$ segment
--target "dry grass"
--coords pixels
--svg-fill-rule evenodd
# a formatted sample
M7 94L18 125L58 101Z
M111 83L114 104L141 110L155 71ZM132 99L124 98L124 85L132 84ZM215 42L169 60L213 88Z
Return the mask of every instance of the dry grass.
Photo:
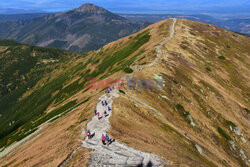
M125 91L161 112L162 114L170 123L165 122L159 117L154 115L154 111L148 109L139 105L139 108L134 107L134 100L123 95L114 102L114 113L111 122L112 125L111 132L113 136L133 147L143 150L155 153L163 157L171 164L188 164L188 166L245 166L248 162L234 157L240 154L231 152L226 141L220 135L217 131L217 126L222 126L227 132L245 152L250 152L249 148L240 139L240 138L231 132L226 122L229 120L236 123L248 140L249 135L248 126L248 118L243 113L244 107L249 108L249 76L246 75L250 73L248 66L250 52L248 47L249 45L249 38L237 35L237 40L235 40L235 34L224 30L217 27L199 23L182 20L177 20L176 31L175 37L166 44L163 48L164 54L161 60L155 66L142 70L133 76L139 78L154 79L153 74L158 74L162 76L165 82L165 87L161 90L125 90ZM182 114L177 111L175 107L178 103L183 105L186 111L190 113L194 120L196 126L192 127L189 122ZM199 156L198 152L194 147L194 142L203 147L203 156ZM221 61L218 56L222 54L226 56L226 62ZM225 42L229 37L230 53ZM182 135L184 131L190 138L191 142ZM211 72L206 71L207 66L211 68ZM174 124L175 128L171 128L170 124ZM167 99L161 97L161 95L167 96ZM174 80L179 82L177 84L172 81Z

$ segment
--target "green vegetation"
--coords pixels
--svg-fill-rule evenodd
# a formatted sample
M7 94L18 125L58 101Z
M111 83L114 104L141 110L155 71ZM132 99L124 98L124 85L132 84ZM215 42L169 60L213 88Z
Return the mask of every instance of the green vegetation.
M213 71L208 67L206 67L206 70L209 72Z
M146 65L148 63L144 62L139 65Z
M232 139L222 128L218 127L217 129L220 134L227 140L232 140Z
M173 79L173 82L176 84L180 83L176 80L174 79Z
M186 118L189 114L190 116L190 113L185 111L184 113L183 111L183 114Z
M184 110L184 108L181 104L177 104L176 107L178 110Z
M141 57L138 61L144 60L143 59L147 56L142 56L144 57Z
M15 46L24 45L22 44L21 44L15 41L9 40L0 40L0 46Z
M19 141L37 130L39 126L48 121L51 122L52 122L69 112L71 111L82 104L87 102L90 98L87 99L77 104L75 100L69 102L52 111L47 114L44 113L35 117L31 120L27 122L17 131L15 131L10 134L2 139L1 138L0 144L0 148L5 146L5 147L11 144L16 141Z
M36 117L35 117L30 121L29 121L22 126L20 130L16 131L14 131L8 135L1 139L0 144L0 148L11 144L16 141L18 141L29 135L37 130L38 126L52 118L59 114L60 114L74 105L75 105L76 101L72 101L62 106L46 115L44 114L39 115Z
M190 113L184 109L184 108L181 104L177 104L176 107L178 111L182 113L182 115L186 118L189 114L190 116Z
M96 59L93 63L94 64L96 64L100 62L100 59Z
M125 94L126 94L123 90L119 89L119 92Z
M98 73L101 74L105 72L105 70L109 68L110 66L112 70L112 68L116 63L123 62L125 58L126 58L132 54L136 51L143 45L148 42L150 38L149 31L144 31L136 36L129 44L122 49L116 52L111 56L108 57L101 62L98 66ZM113 72L119 71L120 70L127 66L131 65L133 61L129 60L122 64L123 67L121 67L112 71ZM133 57L132 60L135 60L136 57ZM135 56L138 56L142 53L139 54Z
M223 56L219 56L218 58L222 60L223 60L227 59Z
M0 53L3 55L0 59L0 78L2 85L0 91L0 104L1 108L0 113L3 117L0 117L0 139L6 136L34 117L41 114L53 100L51 97L53 92L60 89L62 86L62 84L67 78L63 76L59 77L53 81L43 86L33 93L27 97L19 100L25 92L31 88L47 73L52 72L55 66L61 62L67 61L67 55L72 54L71 52L65 51L58 49L44 48L18 44L12 41L0 40L1 45L8 46L8 52L4 52ZM45 64L40 61L44 59L48 59L58 60L58 62ZM10 122L15 122L10 126L8 126Z
M244 108L247 113L250 114L250 110L248 108Z
M63 101L80 91L84 92L88 90L85 86L87 77L97 77L100 73L105 75L101 77L106 77L118 71L123 70L129 73L133 71L129 66L145 51L141 50L135 55L133 57L129 57L143 45L148 42L150 38L149 31L144 31L132 39L119 50L114 52L112 56L106 56L101 50L99 57L91 57L84 62L86 63L81 62L74 66L70 65L72 57L67 55L75 55L75 61L79 58L85 58L88 54L77 55L67 51L63 51L59 49L35 47L27 45L19 45L12 41L8 41L9 45L14 45L8 48L8 56L2 56L0 63L1 69L6 71L1 71L0 79L6 79L3 84L13 86L13 91L6 87L3 90L1 86L0 104L1 108L0 127L1 130L0 135L0 147L3 147L21 139L37 130L38 126L47 121L53 122L54 121L71 110L78 105L75 101L70 102L46 114L45 111L47 110L48 106L55 102L54 107L61 105ZM62 69L63 67L65 71L53 79L49 80L54 69ZM45 79L42 85L33 91L32 88L46 75L47 83ZM86 69L88 64L97 64L97 70L91 72L91 69ZM22 95L31 89L30 93L21 99ZM108 68L111 73L104 73ZM116 68L112 68L119 63L120 65ZM71 83L70 83L74 78L78 78ZM47 63L41 63L45 59ZM16 72L17 76L12 75ZM5 50L3 55L7 53ZM24 82L21 78L25 78ZM11 80L13 84L9 84ZM11 122L12 126L8 126Z
M231 121L227 121L227 123L228 125L233 127L234 128L238 126L236 125L232 122Z
M26 133L20 133L17 138L16 133L17 129L24 125L28 122L44 115L44 113L52 102L56 102L56 106L63 102L67 98L73 95L84 88L86 82L85 78L91 70L84 70L82 76L84 79L80 81L80 79L64 87L66 83L70 82L77 72L83 71L92 60L93 59L88 59L85 64L82 62L77 65L70 68L66 66L61 66L69 64L71 58L84 58L88 54L79 55L58 49L37 47L26 45L16 44L15 42L11 41L0 40L0 44L4 45L8 44L7 51L9 52L4 51L0 54L4 55L0 59L0 77L3 85L0 90L0 104L1 108L0 113L2 115L0 118L0 138L1 142L0 147L7 143L7 139L11 143L14 141L21 139L35 130L36 128L24 130ZM40 86L34 92L32 89L39 80L45 77L56 69L66 67L66 69L62 74L50 81L44 82L45 84ZM43 59L50 60L58 60L55 62L41 63ZM20 99L24 93L31 90L29 95Z
M126 67L122 70L127 73L132 73L133 71L134 70L129 67Z

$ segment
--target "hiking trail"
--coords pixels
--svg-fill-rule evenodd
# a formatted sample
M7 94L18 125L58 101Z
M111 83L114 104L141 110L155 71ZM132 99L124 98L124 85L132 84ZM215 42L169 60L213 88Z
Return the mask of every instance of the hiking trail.
M102 133L105 135L110 127L109 117L112 115L112 110L108 112L108 106L112 108L113 98L119 97L118 93L119 93L118 89L114 88L108 95L106 93L99 98L100 101L96 105L96 109L102 118L99 120L96 114L89 123L88 121L87 127L90 131L95 133L95 136L91 139L86 138L82 142L82 147L88 148L92 149L91 153L91 157L88 164L89 166L100 167L107 166L105 167L118 166L136 166L140 165L149 166L167 166L167 163L160 157L156 155L151 153L147 153L139 150L136 150L120 142L116 141L108 146L103 144L101 140ZM157 56L153 62L149 64L143 66L139 66L135 67L135 72L142 70L144 68L152 66L161 58L162 54L161 47L169 40L174 37L174 30L176 19L174 18L169 30L170 34L165 40L158 45L156 47ZM103 107L101 101L107 101L108 105ZM104 112L106 111L108 115L105 118ZM86 132L83 130L83 135Z

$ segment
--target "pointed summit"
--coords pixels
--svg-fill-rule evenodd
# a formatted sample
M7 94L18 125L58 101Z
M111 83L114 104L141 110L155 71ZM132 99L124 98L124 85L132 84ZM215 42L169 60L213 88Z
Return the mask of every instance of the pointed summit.
M99 14L108 13L108 11L101 7L97 6L93 4L87 3L84 4L78 8L76 9L75 10L75 11L82 12L90 13Z

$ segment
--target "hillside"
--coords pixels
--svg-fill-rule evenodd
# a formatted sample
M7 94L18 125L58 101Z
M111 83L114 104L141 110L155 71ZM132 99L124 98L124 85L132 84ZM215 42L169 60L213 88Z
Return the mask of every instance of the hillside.
M61 13L52 14L47 16L26 20L16 21L0 21L0 38L6 39L10 39L18 41L24 43L38 46L58 48L72 51L77 52L83 52L92 50L97 49L106 44L110 42L118 39L125 36L136 32L143 28L145 28L148 24L138 21L130 21L122 17L112 13L100 7L90 4L84 4L78 8L68 11Z
M58 49L44 48L21 44L13 41L7 40L0 40L0 107L1 105L0 114L0 128L1 126L0 137L1 139L13 131L33 117L32 112L36 112L40 113L43 111L39 111L38 106L34 105L28 109L23 106L21 101L33 91L30 91L40 80L45 79L49 79L47 75L48 74L55 69L60 69L60 64L68 61L77 55L71 52ZM42 97L36 96L37 100ZM36 100L34 95L32 100ZM17 102L20 100L20 103ZM21 108L21 106L25 108Z
M111 164L111 161L129 165L141 161L140 157L153 158L153 163L158 164L162 157L169 166L249 166L249 122L249 57L250 53L249 46L250 38L210 25L179 19L175 23L173 18L156 23L137 33L112 42L97 50L81 55L73 56L74 58L60 63L59 68L47 73L47 78L43 78L19 101L21 108L13 108L13 111L22 113L28 109L33 113L33 118L1 140L2 148L0 166L77 166L94 165L96 159L103 164ZM115 84L114 79L121 79L125 80L120 90L115 90L110 95L106 95L105 91L108 86L93 88L88 87L87 77L98 77L95 79L106 79ZM105 151L110 158L105 157L99 150L104 150L100 140L100 134L107 130L111 137L117 139ZM106 100L113 106L109 116L98 121L93 111L96 107L100 113L104 112L100 100ZM98 134L91 140L86 139L85 131L89 127ZM127 77L137 77L136 85L127 82ZM152 89L152 81L155 86L163 85ZM120 162L128 155L126 162ZM145 84L151 82L151 86ZM112 160L106 162L107 158ZM94 147L96 151L91 151Z

